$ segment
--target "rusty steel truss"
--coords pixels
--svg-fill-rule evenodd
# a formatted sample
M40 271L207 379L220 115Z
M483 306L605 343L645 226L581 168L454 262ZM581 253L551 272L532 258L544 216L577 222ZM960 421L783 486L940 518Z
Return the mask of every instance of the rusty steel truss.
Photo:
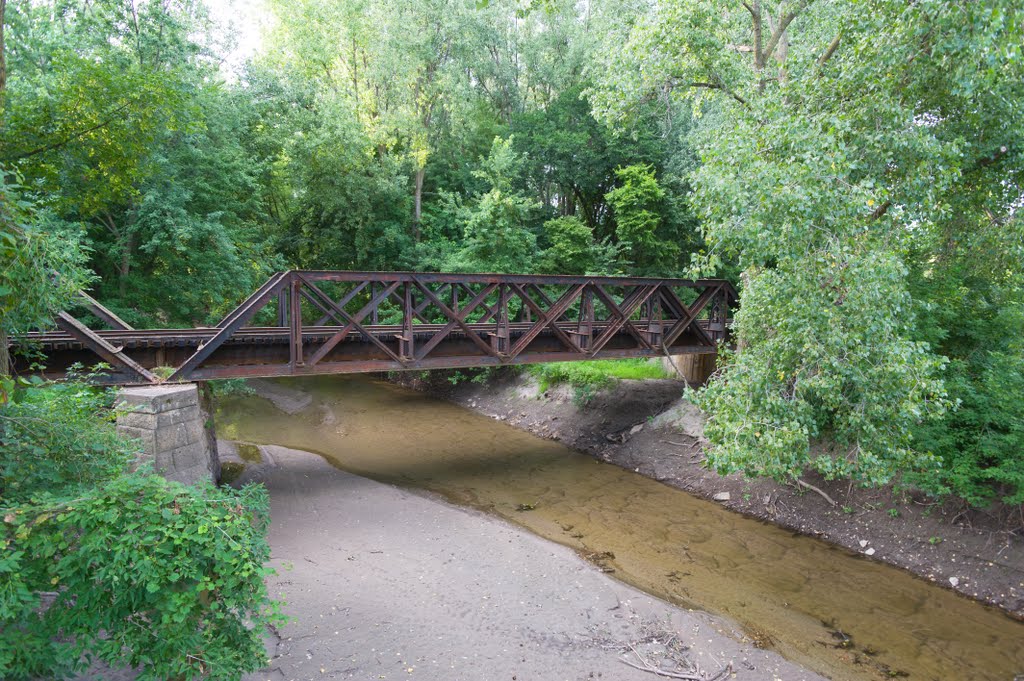
M91 366L104 362L103 381L120 385L246 377L263 377L424 369L481 367L546 362L715 352L718 342L727 341L736 292L727 281L646 278L326 271L290 271L277 273L213 328L136 330L84 293L82 303L108 330L94 330L64 311L55 321L60 331L24 335L14 341L17 371L28 373L32 361L41 362L49 376L62 376L74 365Z

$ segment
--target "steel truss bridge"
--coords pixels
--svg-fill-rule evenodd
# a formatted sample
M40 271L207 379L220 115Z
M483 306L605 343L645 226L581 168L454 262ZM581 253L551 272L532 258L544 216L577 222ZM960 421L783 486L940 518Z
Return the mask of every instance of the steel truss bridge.
M543 362L659 356L668 354L715 353L718 342L727 342L737 293L728 281L647 278L327 271L289 271L276 274L214 327L182 329L134 329L85 293L79 302L108 329L93 329L64 311L55 320L58 331L28 334L12 340L16 373L32 373L32 362L42 362L46 376L61 377L74 365L108 364L100 379L111 384L145 384L244 377L264 377L425 369L485 367Z

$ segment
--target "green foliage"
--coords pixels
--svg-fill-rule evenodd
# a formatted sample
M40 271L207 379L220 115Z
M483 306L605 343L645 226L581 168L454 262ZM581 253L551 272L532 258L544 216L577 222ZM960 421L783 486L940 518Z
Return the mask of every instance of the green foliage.
M34 204L22 196L23 188L12 182L11 175L0 166L0 259L3 263L0 273L0 333L11 334L50 327L54 313L62 308L90 279L83 267L85 256L79 241L81 235L69 226L53 219L52 215L39 212ZM0 368L0 374L7 373L5 365Z
M263 211L254 185L261 165L242 146L244 111L211 79L212 69L204 53L208 23L202 3L185 0L165 3L53 2L21 4L9 13L11 43L10 76L0 122L5 131L0 161L16 169L25 177L25 195L60 222L84 225L86 231L66 247L87 246L91 266L101 276L96 294L132 324L207 323L231 307L281 263L267 253L254 217Z
M613 210L617 222L616 235L631 266L632 270L639 274L654 274L675 269L680 254L679 247L673 242L659 238L659 233L662 223L661 210L667 194L656 181L653 167L642 165L630 165L616 170L616 175L621 185L604 196Z
M1024 343L1020 332L1024 325L1024 247L1009 243L1020 226L999 229L995 242L984 241L986 231L978 230L957 250L947 255L946 268L932 270L917 283L937 302L922 312L921 329L933 336L935 345L952 360L946 374L947 388L959 407L945 419L921 424L914 433L921 446L941 457L944 466L933 474L917 478L914 482L936 493L951 493L981 507L996 498L1008 504L1024 503L1024 416Z
M134 448L115 433L111 408L112 394L79 381L55 384L36 384L13 392L13 398L0 412L0 495L6 503L20 502L49 491L58 490L60 494L75 495L97 483L115 477L123 472L136 452Z
M978 502L994 493L1019 502L1019 397L1008 397L1019 371L1019 349L1005 346L1004 339L1020 335L983 320L1013 318L1017 297L1006 273L1019 273L1022 130L1007 123L1024 115L1024 25L1016 2L993 0L967 4L878 0L867 3L787 3L779 20L764 5L671 0L617 32L623 47L608 51L593 98L606 118L622 117L644 97L669 90L692 101L700 120L691 139L702 161L689 172L707 246L699 264L705 274L734 262L743 273L742 307L737 322L738 350L698 401L709 411L710 460L721 470L792 477L811 464L829 477L849 475L873 484L910 470L933 489L957 487ZM975 328L985 325L992 351L976 342L954 343L960 327ZM834 440L832 454L811 458L811 440Z
M256 395L255 389L250 386L245 379L223 379L221 380L207 381L206 384L212 391L215 397L225 397L235 395Z
M524 159L512 149L512 140L495 138L489 157L481 161L481 169L475 174L489 185L489 189L464 210L463 246L450 257L446 267L454 271L475 272L489 271L518 273L532 271L536 254L536 237L529 229L530 214L540 206L535 201L511 189L521 170Z
M573 388L573 401L581 409L591 402L598 392L619 380L633 380L673 378L657 363L642 359L627 359L625 360L608 360L582 361L529 365L526 370L538 379L540 392L546 392L552 385L567 384Z
M588 386L599 389L619 380L667 379L675 377L665 371L659 363L643 359L626 359L624 360L603 360L564 362L529 365L526 370L538 379L540 390L545 392L550 386L562 383L575 387Z
M910 296L895 297L885 278L898 281L903 273L895 260L878 256L866 261L853 257L836 258L837 267L818 266L808 261L802 270L785 275L777 270L764 270L749 278L742 305L736 317L736 333L749 344L738 354L721 350L727 373L691 398L710 415L704 432L715 445L708 453L708 460L720 473L740 471L777 477L797 476L809 464L829 478L850 476L868 483L884 483L901 470L920 470L931 465L931 458L911 448L911 428L929 414L943 410L943 385L933 378L942 363L922 344L906 340L902 320L910 314ZM810 440L825 438L836 443L835 451L811 459Z
M75 498L62 500L43 497L15 507L4 501L0 526L0 545L5 550L0 565L4 586L0 594L0 673L6 679L61 678L81 666L81 656L86 652L109 664L141 667L140 679L235 679L264 665L263 629L274 619L263 581L270 552L265 539L267 501L265 492L256 486L237 491L207 488L192 490L155 476L131 475L107 481ZM52 604L40 607L41 592L57 590Z
M618 248L606 242L597 242L591 229L576 216L565 216L546 221L543 227L545 239L550 245L541 252L537 269L541 272L560 274L612 274L616 272L615 262L618 254Z
M0 676L6 679L64 678L88 662L85 652L112 665L139 666L142 678L235 679L264 665L263 631L278 616L265 588L267 497L263 488L252 487L239 491L186 487L143 472L125 472L137 449L116 434L109 410L113 394L77 381L50 385L32 382L14 392L11 400L0 410Z

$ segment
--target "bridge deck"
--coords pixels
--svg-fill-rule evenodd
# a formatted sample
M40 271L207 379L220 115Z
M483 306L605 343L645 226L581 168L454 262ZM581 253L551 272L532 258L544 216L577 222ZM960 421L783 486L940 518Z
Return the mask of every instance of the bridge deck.
M275 275L214 328L134 330L97 302L87 298L85 305L112 329L94 331L64 312L57 320L60 331L24 335L14 341L15 349L44 355L47 375L62 376L75 362L88 366L103 361L111 366L104 379L112 383L149 383L164 380L199 380L216 378L370 372L412 369L484 367L538 362L715 352L717 342L726 340L729 326L728 312L736 296L728 282L592 277L533 277L525 275L472 275L289 271ZM20 360L15 369L28 371L27 360Z

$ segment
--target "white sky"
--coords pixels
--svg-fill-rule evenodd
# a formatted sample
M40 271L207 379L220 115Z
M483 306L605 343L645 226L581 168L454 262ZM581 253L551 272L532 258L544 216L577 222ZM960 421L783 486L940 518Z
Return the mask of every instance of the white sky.
M230 78L235 75L244 63L258 52L262 44L263 35L269 27L272 15L267 8L265 0L203 0L218 28L217 33L223 37L234 32L236 43L235 48L228 53L223 68L226 77Z

